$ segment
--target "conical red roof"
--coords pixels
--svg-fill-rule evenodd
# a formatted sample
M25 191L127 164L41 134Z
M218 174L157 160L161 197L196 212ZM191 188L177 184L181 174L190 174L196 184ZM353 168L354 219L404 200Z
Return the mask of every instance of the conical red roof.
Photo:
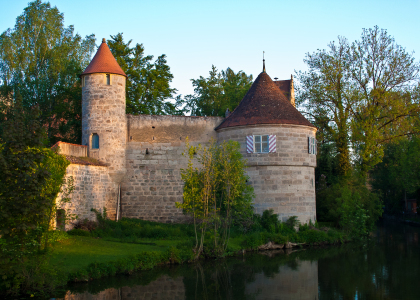
M81 75L96 73L108 73L121 75L126 76L126 75L119 65L109 48L104 39L103 39L102 43L98 49L97 52L88 66L85 70Z
M247 93L238 106L216 129L217 130L228 127L252 125L263 124L290 124L314 127L287 99L276 84L272 80L266 72L261 72Z

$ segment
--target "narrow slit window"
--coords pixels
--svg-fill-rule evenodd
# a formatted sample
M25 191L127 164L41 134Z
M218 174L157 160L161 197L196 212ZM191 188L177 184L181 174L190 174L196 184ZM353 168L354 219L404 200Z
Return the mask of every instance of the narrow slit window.
M106 74L106 84L109 85L111 84L110 74Z
M99 135L95 133L95 134L92 135L92 149L99 149Z

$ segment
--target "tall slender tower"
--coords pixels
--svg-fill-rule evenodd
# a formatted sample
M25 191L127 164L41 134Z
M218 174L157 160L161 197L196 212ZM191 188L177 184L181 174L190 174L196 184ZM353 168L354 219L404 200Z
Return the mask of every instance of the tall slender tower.
M127 133L126 106L125 88L126 86L126 75L117 62L106 43L104 38L102 43L94 57L89 65L81 75L82 83L82 144L88 146L89 157L93 157L107 164L109 169L109 173L113 181L117 183L121 182L126 172L126 154L125 156Z

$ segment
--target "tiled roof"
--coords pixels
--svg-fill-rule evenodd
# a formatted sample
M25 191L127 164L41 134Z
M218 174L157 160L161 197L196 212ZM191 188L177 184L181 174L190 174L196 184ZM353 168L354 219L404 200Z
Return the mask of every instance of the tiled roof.
M280 89L289 101L290 101L290 96L291 80L276 80L278 81L274 81L274 82Z
M228 127L252 125L263 124L290 124L314 127L288 100L276 84L272 80L266 72L261 72L247 93L238 106L216 129L217 130Z
M85 70L81 75L96 73L108 73L121 75L126 76L126 75L119 65L109 48L104 39L103 39L102 43L98 49L97 52L88 66Z

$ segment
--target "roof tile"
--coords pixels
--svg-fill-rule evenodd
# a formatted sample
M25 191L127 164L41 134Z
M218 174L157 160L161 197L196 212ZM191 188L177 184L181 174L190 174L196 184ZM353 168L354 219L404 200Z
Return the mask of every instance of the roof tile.
M230 127L263 124L290 124L314 127L288 100L277 85L272 80L266 72L261 72L247 93L238 106L216 129L217 130Z
M103 39L102 43L98 49L95 55L89 65L81 75L96 73L108 73L121 75L126 76L125 72L121 68L113 55L110 50L104 39Z

